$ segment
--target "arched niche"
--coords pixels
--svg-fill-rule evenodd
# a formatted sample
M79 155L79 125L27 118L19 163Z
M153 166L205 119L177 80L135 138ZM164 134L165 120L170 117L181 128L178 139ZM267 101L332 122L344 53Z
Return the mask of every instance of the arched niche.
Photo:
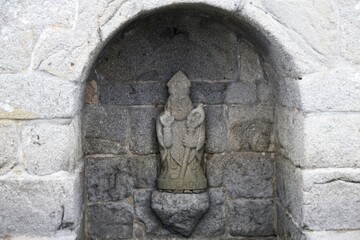
M298 100L296 84L292 86L290 95L284 74L296 75L300 67L291 61L298 61L281 48L274 52L281 44L240 17L237 12L231 12L201 4L168 6L141 14L120 28L98 55L87 78L85 104L83 111L83 130L85 169L85 235L91 238L110 236L126 238L149 237L177 237L165 229L150 208L150 195L155 186L158 158L158 148L155 133L155 119L163 109L167 96L166 82L179 70L184 72L192 82L191 97L194 104L204 103L206 112L206 157L211 205L208 213L201 221L191 237L275 237L277 233L277 216L283 216L286 211L278 201L275 192L275 182L277 178L284 179L289 172L284 172L282 177L276 176L275 161L282 159L287 147L277 144L278 135L287 135L287 117ZM287 72L292 63L295 70Z

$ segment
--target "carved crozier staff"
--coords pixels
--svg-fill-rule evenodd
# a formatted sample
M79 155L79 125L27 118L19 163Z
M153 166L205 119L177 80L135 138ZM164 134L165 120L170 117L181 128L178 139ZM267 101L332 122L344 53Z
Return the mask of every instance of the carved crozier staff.
M190 140L194 139L195 129L202 124L205 118L205 113L203 109L203 105L202 102L199 106L191 111L187 118L186 123L188 135ZM185 174L187 169L191 148L189 147L185 147L185 151L183 160L180 173L180 178L183 179L185 178Z

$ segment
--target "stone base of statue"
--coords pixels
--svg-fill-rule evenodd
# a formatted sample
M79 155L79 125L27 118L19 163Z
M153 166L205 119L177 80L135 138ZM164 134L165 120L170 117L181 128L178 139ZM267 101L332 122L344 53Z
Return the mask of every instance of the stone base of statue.
M165 228L172 232L178 233L186 237L190 236L193 230L201 218L207 211L209 207L209 196L208 192L198 193L186 193L180 194L165 192L153 191L151 199L151 206L153 210L157 215L159 217Z
M192 193L190 192L196 193L205 192L207 189L207 180L205 177L201 178L200 176L200 178L192 180L191 179L187 180L176 180L164 179L158 178L157 182L157 186L160 191L170 192L177 193Z

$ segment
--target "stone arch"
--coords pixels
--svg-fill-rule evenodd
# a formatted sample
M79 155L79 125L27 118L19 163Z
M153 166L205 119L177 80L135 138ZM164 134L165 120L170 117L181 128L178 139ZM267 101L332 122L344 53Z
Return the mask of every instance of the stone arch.
M279 70L283 76L296 77L306 73L316 72L326 64L326 59L315 51L312 46L303 42L294 41L287 28L264 10L259 7L256 2L227 1L223 3L215 1L209 0L207 1L162 1L161 3L157 1L115 1L105 6L98 7L98 12L94 12L94 6L88 5L78 6L77 23L70 29L65 29L61 30L48 28L44 31L40 38L37 51L35 51L33 66L34 70L44 71L56 76L72 81L82 81L99 52L121 28L142 14L146 14L158 9L163 8L180 6L186 4L200 5L221 13L225 16L229 16L242 22L251 31L256 35L256 38L264 40L263 45L268 45L268 51ZM58 51L60 46L63 51ZM74 64L76 59L77 65Z
M267 64L274 68L267 73L278 86L277 90L281 96L278 103L280 107L274 110L276 117L268 121L274 121L275 133L270 141L273 146L268 146L267 154L280 154L276 159L278 169L283 170L282 175L277 180L282 192L289 191L287 181L291 174L282 169L284 162L291 158L296 162L297 157L301 158L302 141L301 136L302 123L301 118L301 112L293 111L300 103L300 96L295 82L288 79L299 78L304 74L315 71L324 64L324 59L308 46L300 46L290 40L290 37L274 18L268 18L266 12L251 5L235 6L235 10L231 11L224 6L220 8L211 4L195 4L163 5L154 9L146 7L127 16L127 21L121 24L122 18L107 20L117 22L113 28L104 25L99 31L102 40L103 48L106 42L111 47L111 39L119 39L118 32L125 32L129 29L136 27L136 23L144 21L148 16L179 10L191 10L213 16L215 20L232 27L234 31L245 35L247 39L251 39L255 47ZM261 202L257 207L257 202L235 200L230 204L234 211L241 208L263 211ZM283 216L288 216L287 207L279 204L277 213L290 227L278 226L284 231L291 231L288 229L297 224ZM114 161L107 159L103 161L105 165L97 165L99 158L90 159L89 168L91 174L93 169L102 169L106 172L109 165L113 167ZM89 212L91 218L97 219L97 215L92 215L94 212L101 215L102 209L98 206L91 204ZM140 150L134 147L130 150L136 154L150 154L155 152L151 150ZM255 232L245 233L234 226L231 234L256 234ZM100 53L101 44L94 50L95 54L91 58L91 62L95 61L95 57ZM229 164L237 170L239 163L232 160L230 155ZM300 135L295 151L291 141ZM135 196L135 201L141 201L145 199L150 200L145 196ZM273 205L266 205L266 209L278 204L274 197ZM94 201L103 199L93 195ZM296 178L293 183L300 183L300 178ZM139 6L136 4L132 5L126 2L126 6ZM255 147L254 151L266 151ZM258 234L273 234L265 231ZM89 113L97 117L99 113ZM265 22L260 22L262 18L266 18ZM135 158L131 161L143 161ZM122 211L125 206L118 206ZM272 111L264 114L272 115ZM291 129L296 124L296 130ZM96 146L96 151L102 147ZM245 156L251 159L255 156ZM120 166L126 169L130 166ZM254 127L263 127L261 124ZM100 113L106 111L102 108ZM213 154L210 149L208 154ZM261 174L265 174L265 168ZM234 193L235 199L238 193ZM109 208L117 208L115 205ZM118 153L123 154L121 149ZM274 181L277 176L273 175ZM126 211L125 215L131 213ZM90 145L94 144L93 139ZM110 111L115 112L115 108ZM121 131L127 132L123 128ZM120 161L116 157L115 161ZM278 158L282 160L277 162ZM136 136L141 137L141 134Z

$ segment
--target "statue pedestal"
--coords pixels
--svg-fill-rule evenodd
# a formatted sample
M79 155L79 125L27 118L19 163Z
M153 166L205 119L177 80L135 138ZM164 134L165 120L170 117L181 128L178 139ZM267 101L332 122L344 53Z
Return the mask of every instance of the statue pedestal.
M169 230L180 234L187 237L190 236L193 230L201 218L207 211L209 207L209 196L208 192L198 193L174 193L154 191L151 198L151 206L153 210L157 215L160 219L164 226Z

